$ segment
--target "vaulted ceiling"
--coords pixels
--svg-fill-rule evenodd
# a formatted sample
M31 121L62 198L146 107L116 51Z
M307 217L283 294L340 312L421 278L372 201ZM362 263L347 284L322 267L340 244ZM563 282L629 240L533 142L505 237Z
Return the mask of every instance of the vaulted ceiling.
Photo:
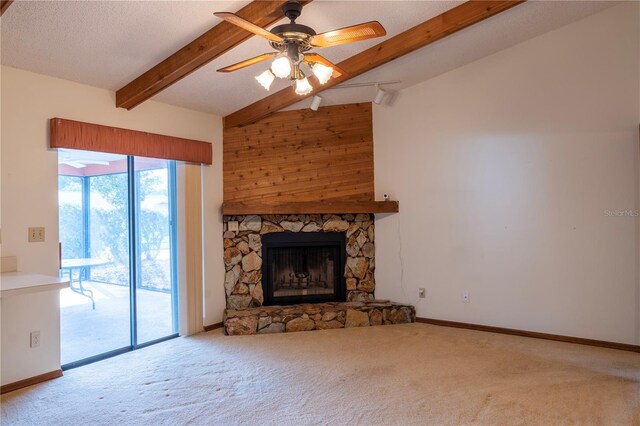
M23 1L17 0L9 7L1 19L1 64L116 91L221 21L212 14L217 11L237 11L250 2L239 1ZM530 1L352 79L350 83L400 80L387 88L397 91L612 6L614 2ZM217 73L216 69L271 50L264 38L253 37L156 95L154 100L224 116L255 102L269 94L252 78L268 66L261 64L228 74ZM387 37L324 49L320 52L328 59L336 63L397 34L459 5L463 1L345 1L315 0L306 6L298 22L312 27L320 32L372 20L379 20L387 30ZM376 92L372 87L329 89L322 94L326 104L370 101ZM271 93L287 86L285 81L277 81L271 89ZM305 100L291 107L306 107L311 100Z

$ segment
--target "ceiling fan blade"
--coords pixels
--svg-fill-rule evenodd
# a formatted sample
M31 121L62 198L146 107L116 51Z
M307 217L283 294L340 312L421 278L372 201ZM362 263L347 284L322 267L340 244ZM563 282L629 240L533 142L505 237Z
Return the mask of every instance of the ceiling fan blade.
M311 63L316 62L332 68L333 68L333 72L332 77L335 78L339 77L342 75L347 75L347 73L342 69L322 56L314 53L304 54L304 62Z
M378 21L372 21L319 34L312 37L311 41L311 45L315 47L327 47L379 37L386 35L386 31Z
M235 14L226 12L215 12L214 15L226 21L254 34L275 42L282 42L283 40L281 37L266 30L261 27L250 22L240 17Z
M262 62L277 55L277 52L270 53L266 53L250 59L222 68L217 70L217 72L231 72Z

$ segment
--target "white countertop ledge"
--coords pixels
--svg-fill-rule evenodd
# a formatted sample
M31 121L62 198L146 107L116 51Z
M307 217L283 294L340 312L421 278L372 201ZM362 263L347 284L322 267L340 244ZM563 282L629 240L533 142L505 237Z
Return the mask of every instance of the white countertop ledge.
M5 272L0 275L0 298L4 298L14 296L45 291L60 290L69 286L69 280L57 277L23 272Z

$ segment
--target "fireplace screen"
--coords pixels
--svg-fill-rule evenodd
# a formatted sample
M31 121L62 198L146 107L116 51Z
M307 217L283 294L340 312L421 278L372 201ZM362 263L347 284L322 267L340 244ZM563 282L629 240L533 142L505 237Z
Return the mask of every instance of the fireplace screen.
M265 291L265 305L329 301L339 301L344 300L343 270L344 266L344 235L337 233L281 233L263 235L263 260L263 284Z

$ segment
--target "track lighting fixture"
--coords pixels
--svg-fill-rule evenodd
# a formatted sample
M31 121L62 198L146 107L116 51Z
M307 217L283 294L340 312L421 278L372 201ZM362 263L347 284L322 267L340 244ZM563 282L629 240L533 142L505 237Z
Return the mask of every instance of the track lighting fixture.
M374 98L373 101L376 104L381 104L384 99L385 95L386 97L387 92L381 88L380 88L378 84L375 85L377 86L375 86L377 90Z
M323 99L321 96L315 95L314 97L313 95L312 101L310 107L311 110L316 111L317 111Z

